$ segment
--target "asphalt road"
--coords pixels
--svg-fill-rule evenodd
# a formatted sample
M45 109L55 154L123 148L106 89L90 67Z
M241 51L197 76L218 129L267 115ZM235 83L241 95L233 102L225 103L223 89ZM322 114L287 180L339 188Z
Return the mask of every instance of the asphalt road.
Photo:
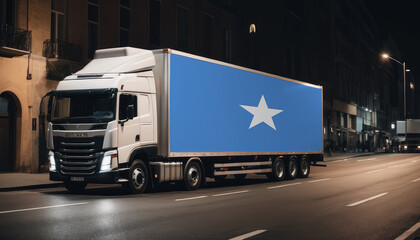
M222 184L210 182L208 186L197 191L183 191L172 185L162 187L158 192L136 195L128 195L118 186L90 185L84 195L70 194L62 188L9 192L0 193L0 239L230 239L236 237L254 239L395 239L420 221L420 154L379 154L370 156L330 162L327 168L313 167L309 178L278 182L269 182L262 176L253 175L248 177L243 184L238 184L232 179Z

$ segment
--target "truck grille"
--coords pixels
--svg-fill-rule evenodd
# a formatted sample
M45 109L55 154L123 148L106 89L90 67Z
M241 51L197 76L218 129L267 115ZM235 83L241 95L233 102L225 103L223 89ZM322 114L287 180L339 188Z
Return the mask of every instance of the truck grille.
M103 156L103 153L101 151L103 141L103 137L81 138L69 138L55 137L54 142L55 150L56 148L59 161L58 168L63 175L74 176L87 176L95 174L99 168L100 160Z

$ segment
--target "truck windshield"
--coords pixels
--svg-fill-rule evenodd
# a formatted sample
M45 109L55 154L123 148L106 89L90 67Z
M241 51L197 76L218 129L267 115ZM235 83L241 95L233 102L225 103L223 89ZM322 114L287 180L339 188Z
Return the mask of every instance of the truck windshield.
M51 121L54 123L96 123L107 122L115 120L116 97L117 89L99 89L97 90L83 90L61 91L57 91L52 94L51 105Z

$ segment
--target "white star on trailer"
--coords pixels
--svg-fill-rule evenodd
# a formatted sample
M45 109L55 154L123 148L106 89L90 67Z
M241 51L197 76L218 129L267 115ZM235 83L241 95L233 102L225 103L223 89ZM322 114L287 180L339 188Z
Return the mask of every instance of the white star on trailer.
M268 108L268 107L263 94L258 105L258 107L241 105L240 106L249 112L254 115L251 123L249 127L249 129L263 122L275 130L276 130L276 128L272 118L273 117L278 114L284 111L279 109L274 109Z

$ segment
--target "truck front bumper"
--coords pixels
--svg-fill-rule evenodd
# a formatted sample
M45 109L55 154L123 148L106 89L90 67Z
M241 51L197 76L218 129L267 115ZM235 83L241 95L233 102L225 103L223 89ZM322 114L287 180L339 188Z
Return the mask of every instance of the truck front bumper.
M121 171L118 170L114 170L114 171L98 173L88 176L74 176L64 175L58 172L54 172L50 171L50 180L53 181L75 181L77 178L77 181L81 181L89 183L102 183L107 184L118 183L119 179L120 179Z

